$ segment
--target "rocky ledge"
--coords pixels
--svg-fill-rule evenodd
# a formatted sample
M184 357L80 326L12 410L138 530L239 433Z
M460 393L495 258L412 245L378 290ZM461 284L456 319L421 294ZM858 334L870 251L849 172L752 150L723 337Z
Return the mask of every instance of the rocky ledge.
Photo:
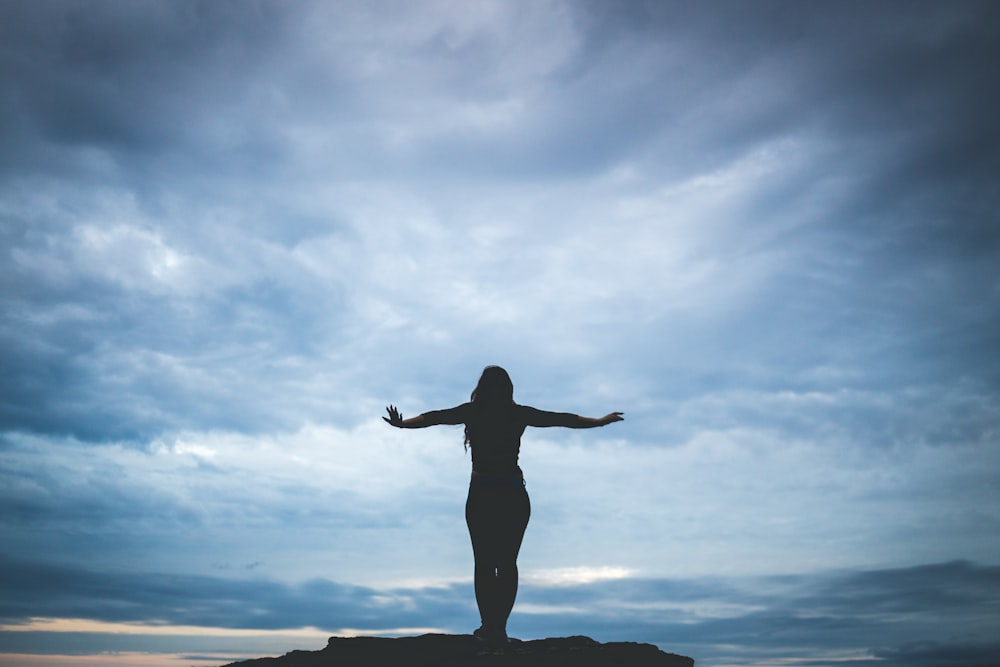
M325 649L317 651L294 651L278 658L262 658L233 663L224 667L495 667L693 667L695 661L688 657L666 653L649 644L626 642L600 643L583 636L512 642L500 647L489 646L470 635L427 634L415 637L389 638L363 637L348 638L331 637Z

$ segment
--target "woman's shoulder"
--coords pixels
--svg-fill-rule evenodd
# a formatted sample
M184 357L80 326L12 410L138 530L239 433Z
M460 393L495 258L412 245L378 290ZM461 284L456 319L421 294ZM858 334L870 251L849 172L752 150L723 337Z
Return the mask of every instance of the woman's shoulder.
M474 405L470 402L465 402L451 409L452 412L460 417L464 421L468 418L471 413Z
M514 403L514 409L515 413L519 419L526 421L530 421L532 417L541 411L536 408L531 406Z
M459 424L464 422L468 419L470 403L466 403L450 408L438 410L432 410L424 413L424 417L430 423L427 425L440 424Z

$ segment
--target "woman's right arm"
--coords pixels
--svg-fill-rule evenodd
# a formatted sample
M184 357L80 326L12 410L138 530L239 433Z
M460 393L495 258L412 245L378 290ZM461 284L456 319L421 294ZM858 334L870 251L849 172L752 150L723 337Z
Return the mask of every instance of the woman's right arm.
M383 417L384 421L398 428L423 428L436 425L453 425L465 423L465 410L468 403L450 409L430 411L408 419L404 419L396 407L392 405L386 407L389 417Z

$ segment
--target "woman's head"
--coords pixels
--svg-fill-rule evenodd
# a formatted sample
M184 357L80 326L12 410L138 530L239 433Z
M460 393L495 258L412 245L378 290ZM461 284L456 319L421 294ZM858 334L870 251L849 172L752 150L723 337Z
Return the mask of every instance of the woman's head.
M513 384L507 372L501 367L493 365L484 369L476 387L471 394L471 401L476 404L486 406L493 406L508 405L513 403Z
M471 401L475 408L476 414L482 418L488 416L489 420L508 414L506 409L513 405L513 384L507 372L499 366L487 366L483 371L475 389L471 392ZM465 430L465 444L466 450L471 442L469 423L467 422Z

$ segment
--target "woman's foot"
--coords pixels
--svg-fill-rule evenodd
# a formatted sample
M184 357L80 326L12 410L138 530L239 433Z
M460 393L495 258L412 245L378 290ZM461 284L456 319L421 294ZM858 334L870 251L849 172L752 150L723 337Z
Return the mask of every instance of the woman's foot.
M509 642L506 632L502 629L487 628L486 626L481 626L473 632L473 636L481 641L485 642L492 645L496 645L505 644Z

